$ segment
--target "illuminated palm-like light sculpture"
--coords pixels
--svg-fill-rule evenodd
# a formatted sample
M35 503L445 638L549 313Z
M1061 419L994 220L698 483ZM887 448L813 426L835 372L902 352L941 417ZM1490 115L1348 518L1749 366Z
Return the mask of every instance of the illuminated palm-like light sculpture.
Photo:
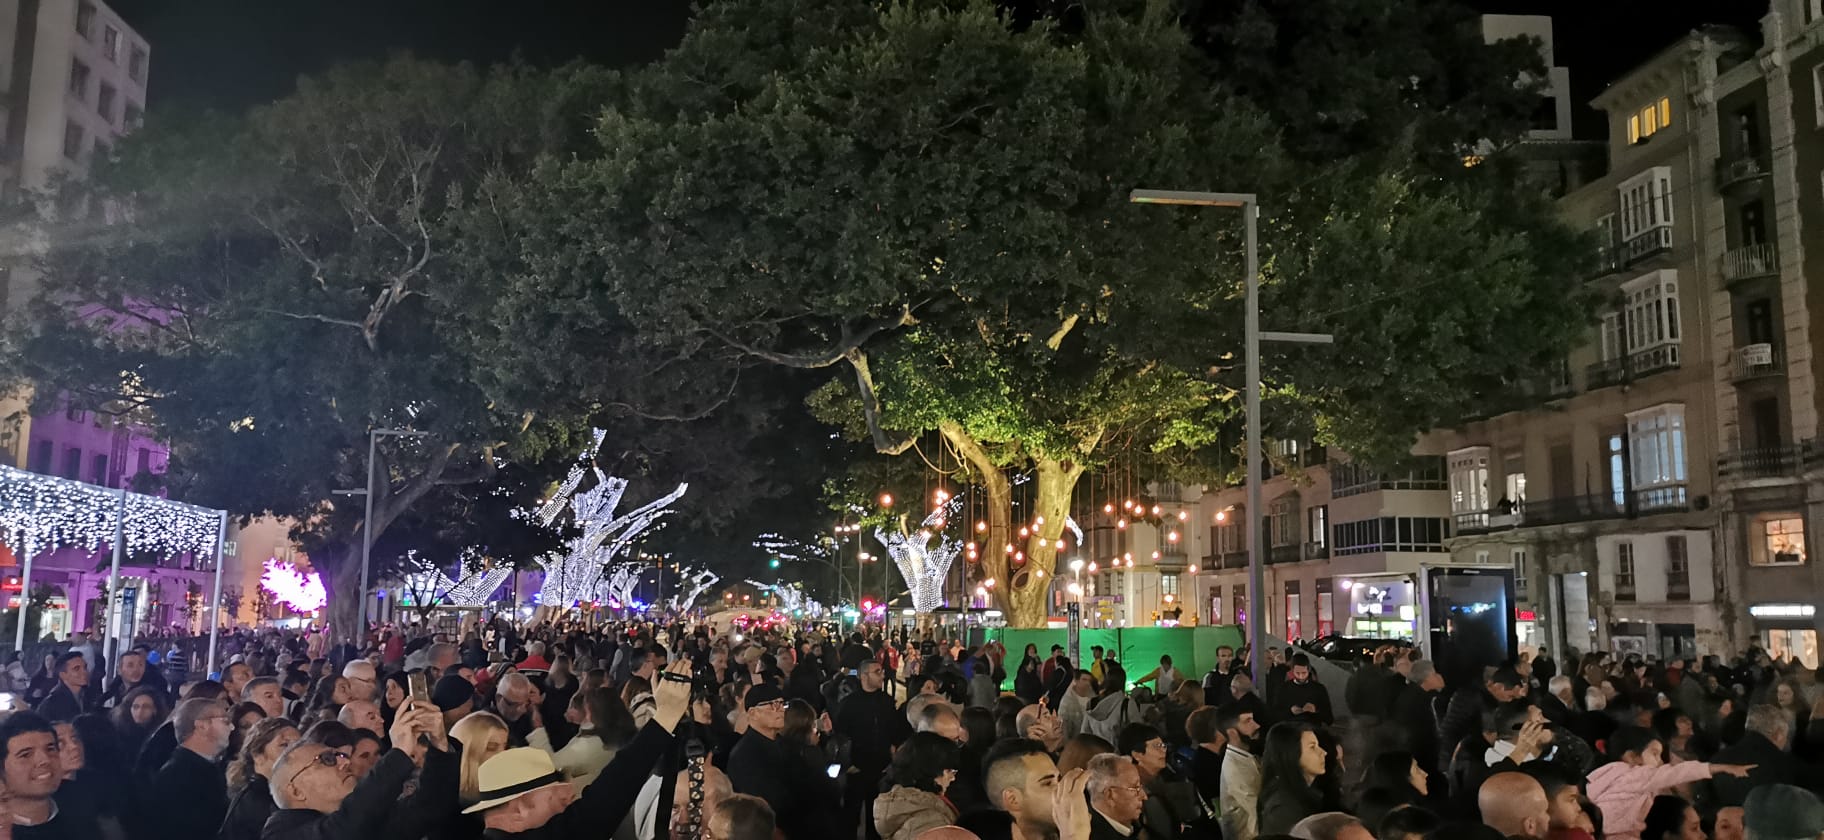
M539 597L541 606L562 608L599 598L605 567L628 549L670 511L668 507L684 495L689 485L681 483L674 491L625 514L615 513L630 482L624 478L609 476L596 466L577 464L559 487L559 491L533 514L539 523L550 527L564 509L565 496L580 535L568 541L564 552L546 555L539 560L547 572ZM581 456L585 462L593 457L606 433L597 428L592 443ZM593 473L597 484L587 491L576 493L586 473Z
M403 585L419 604L471 607L483 606L512 573L511 567L506 565L484 566L481 555L473 549L465 549L461 566L467 570L460 581L450 579L436 564L410 550L407 555L413 571L403 578Z
M899 569L908 586L915 612L926 615L942 605L944 585L953 562L964 550L966 543L944 533L945 526L960 509L961 496L948 499L925 518L917 530L892 532L876 527L875 535Z
M778 608L781 612L810 617L820 617L828 612L828 608L807 594L798 582L793 582L778 584L767 584L747 578L745 583L763 592L771 593L779 599Z
M709 589L721 580L719 576L709 571L690 568L680 568L680 581L676 593L668 601L669 609L675 613L682 614L692 609L699 598Z
M636 589L640 582L644 566L632 563L621 563L612 567L598 585L596 600L615 608L631 607L636 601Z

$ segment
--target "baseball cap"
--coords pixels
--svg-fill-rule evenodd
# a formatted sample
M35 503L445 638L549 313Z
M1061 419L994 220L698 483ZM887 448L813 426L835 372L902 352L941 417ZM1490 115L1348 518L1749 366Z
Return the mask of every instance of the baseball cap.
M784 700L785 696L780 689L768 683L762 683L751 688L745 696L744 706L745 710L751 710L758 706Z

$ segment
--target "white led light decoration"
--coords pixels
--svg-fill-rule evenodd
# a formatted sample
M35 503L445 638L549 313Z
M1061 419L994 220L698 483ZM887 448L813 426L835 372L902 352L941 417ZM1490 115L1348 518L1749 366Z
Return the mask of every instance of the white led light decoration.
M34 556L68 547L92 552L113 544L122 498L120 491L86 483L0 466L0 539L22 556ZM124 521L120 523L127 554L152 553L167 556L186 554L213 558L217 548L220 512L142 494L126 493Z
M679 573L681 577L677 593L667 600L671 611L679 614L687 612L694 607L696 601L710 588L720 581L720 577L714 573L707 570L698 570L690 568L682 568Z
M607 565L627 550L669 512L669 506L684 495L689 485L681 483L673 492L621 516L615 512L629 484L626 479L608 476L597 467L577 465L558 490L534 515L543 524L550 526L567 500L580 535L568 542L566 552L549 554L538 560L547 570L538 603L562 609L580 602L600 600L603 594L603 574ZM596 428L591 444L580 457L584 462L592 458L604 439L605 431ZM598 484L589 490L572 496L586 469L594 474ZM624 604L631 600L609 597Z
M809 596L798 582L793 582L776 585L762 583L748 578L745 583L763 592L767 592L777 596L779 600L779 608L781 612L811 617L821 617L829 612L827 607Z
M914 533L891 533L877 527L875 536L894 560L907 584L913 603L914 610L921 614L929 613L941 606L944 584L953 561L964 550L965 542L941 533L942 525L953 518L953 514L960 510L962 499L959 494L932 512Z

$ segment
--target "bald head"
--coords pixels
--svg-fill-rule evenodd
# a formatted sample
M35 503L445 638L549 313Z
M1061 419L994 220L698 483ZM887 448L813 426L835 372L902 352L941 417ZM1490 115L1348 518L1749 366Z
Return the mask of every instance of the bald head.
M1549 827L1549 803L1543 788L1531 775L1515 772L1504 772L1490 776L1478 790L1478 804L1484 823L1507 836L1543 837Z

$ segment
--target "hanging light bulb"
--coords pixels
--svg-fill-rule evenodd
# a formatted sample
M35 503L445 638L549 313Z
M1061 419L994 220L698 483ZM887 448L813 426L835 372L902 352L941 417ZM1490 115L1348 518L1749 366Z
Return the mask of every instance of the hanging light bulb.
M1180 510L1178 513L1178 518L1181 522L1188 521L1189 515L1188 510Z
M977 544L972 541L966 544L966 549L969 551L973 551L977 550Z
M1134 565L1134 562L1131 558L1126 561L1126 566L1131 569Z
M1128 552L1123 554L1123 560L1130 563L1132 562L1132 552Z
M1045 522L1044 516L1036 516L1036 526L1043 526Z
M1225 521L1227 517L1226 511L1217 511L1214 516L1215 522L1221 523Z
M1030 535L1030 530L1027 526L1022 526L1019 533L1022 538L1029 537Z
M1176 531L1168 532L1168 542L1177 543L1180 539L1180 534Z
M1198 574L1198 566L1194 565L1189 565L1188 570L1189 574L1196 575Z
M1117 521L1117 529L1124 530L1127 526L1127 522L1125 518L1123 518Z
M1152 559L1156 561L1161 558L1161 552L1157 550L1152 552Z
M1153 516L1159 516L1161 513L1161 508L1158 504L1151 507L1151 512Z
M1112 503L1108 503L1104 506L1103 510L1105 514L1112 514L1114 511L1114 507Z
M1130 500L1124 500L1123 507L1124 510L1132 510L1134 503Z
M893 503L893 498L891 494L887 493L882 493L879 498L879 502L882 507L891 507Z
M1009 554L1014 553L1015 549L1013 544L1010 543L1005 546L1005 552Z
M1055 542L1056 549L1061 551L1065 549L1066 545L1065 541L1062 539L1060 539Z
M1092 561L1089 564L1087 568L1088 571L1093 574L1098 571L1098 564Z
M1035 577L1038 579L1043 579L1045 575L1044 569L1036 569L1035 572Z
M984 521L978 521L976 524L976 532L985 532L988 528L988 524Z

